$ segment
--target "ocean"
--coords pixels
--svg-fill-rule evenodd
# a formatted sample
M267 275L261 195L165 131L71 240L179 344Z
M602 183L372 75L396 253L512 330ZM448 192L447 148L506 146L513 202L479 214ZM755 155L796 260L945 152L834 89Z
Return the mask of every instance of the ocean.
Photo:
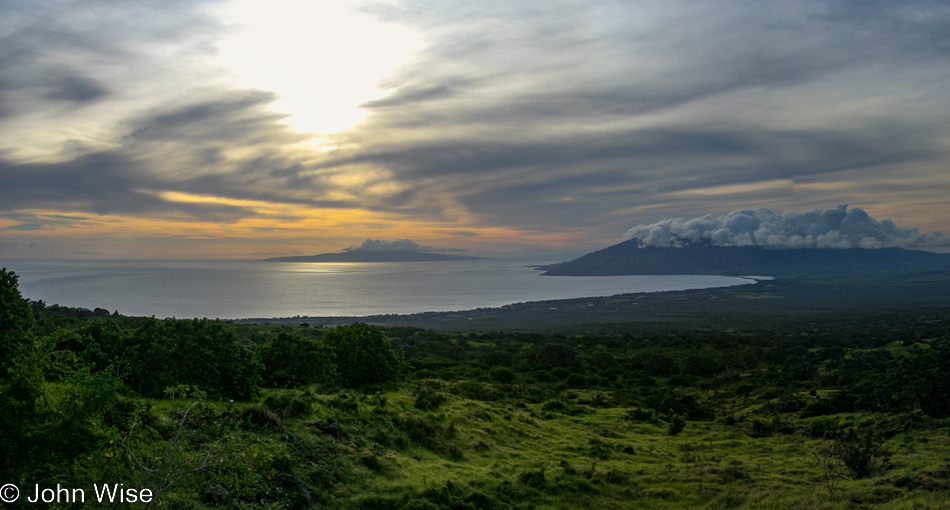
M722 287L755 283L750 279L720 276L682 276L545 277L520 261L495 259L443 262L363 263L286 263L236 260L56 260L0 259L0 265L17 273L23 297L64 306L107 309L125 315L186 318L201 317L225 319L312 316L355 316L467 310L522 302L615 295L620 294Z

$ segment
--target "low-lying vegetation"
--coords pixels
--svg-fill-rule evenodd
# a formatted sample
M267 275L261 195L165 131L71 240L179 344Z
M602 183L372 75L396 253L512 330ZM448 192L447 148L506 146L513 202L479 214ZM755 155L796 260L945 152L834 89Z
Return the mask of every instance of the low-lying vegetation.
M204 320L159 320L81 311L22 300L13 275L4 271L0 295L0 399L6 412L0 417L0 478L21 487L86 487L106 483L150 491L153 500L125 506L175 508L351 508L355 509L652 508L767 509L950 508L950 313L942 309L890 316L805 319L744 330L715 330L697 326L642 324L612 335L544 335L491 332L457 334L407 328L383 330L362 324L332 328L236 325Z

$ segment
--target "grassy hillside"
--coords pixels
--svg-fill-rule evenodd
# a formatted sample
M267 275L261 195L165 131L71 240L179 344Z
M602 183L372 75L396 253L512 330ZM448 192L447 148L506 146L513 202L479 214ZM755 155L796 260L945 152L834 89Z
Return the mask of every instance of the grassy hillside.
M498 331L447 333L406 327L383 330L364 325L328 328L223 324L219 322L130 318L34 303L27 308L8 290L0 319L6 324L0 393L7 411L0 420L0 476L32 495L32 486L83 488L90 499L94 485L106 483L152 493L151 501L112 505L133 508L559 509L564 508L914 509L950 508L950 309L902 310L891 314L799 315L730 327L721 323L638 323L587 332L529 334ZM59 501L50 507L81 508L81 503Z

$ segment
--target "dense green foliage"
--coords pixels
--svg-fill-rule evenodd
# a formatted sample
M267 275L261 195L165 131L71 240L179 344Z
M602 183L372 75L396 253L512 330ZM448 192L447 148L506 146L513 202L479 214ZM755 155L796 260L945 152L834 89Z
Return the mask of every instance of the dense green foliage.
M4 372L14 363L13 359L17 356L22 354L23 349L27 348L32 337L33 317L32 311L27 301L22 298L17 285L18 279L14 273L3 268L0 272L0 375Z
M313 384L333 386L338 384L339 380L333 352L321 342L313 341L302 337L282 332L262 349L263 373L265 383L271 387L296 387Z
M93 375L87 370L72 370L61 376L59 384L53 386L44 384L44 367L49 365L49 355L33 342L33 315L28 302L22 298L17 287L17 276L3 269L0 273L0 335L3 365L0 375L0 452L0 478L7 480L20 480L47 466L70 460L96 446L105 433L101 419L116 397L118 382L108 374Z
M166 388L179 384L196 385L213 397L247 400L255 396L261 379L259 364L250 351L240 343L234 331L221 322L203 319L158 321L148 318L135 333L131 350L138 358L135 368L131 371L128 381L132 388L144 396L161 397Z
M381 383L396 379L402 370L404 361L400 353L393 350L390 342L379 328L360 323L339 327L327 331L324 336L325 343L333 351L342 382L345 387L354 387L362 385Z

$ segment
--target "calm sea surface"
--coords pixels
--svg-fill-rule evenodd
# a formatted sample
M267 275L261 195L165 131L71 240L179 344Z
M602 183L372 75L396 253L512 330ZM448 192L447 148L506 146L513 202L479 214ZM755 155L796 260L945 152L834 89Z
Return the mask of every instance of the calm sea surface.
M616 294L720 287L754 283L749 279L715 276L544 277L520 261L488 260L424 263L280 263L252 261L57 260L0 259L0 266L18 273L22 296L52 304L89 308L99 307L129 315L188 318L199 317L230 319L305 316L353 316L463 310L531 301L612 295Z

